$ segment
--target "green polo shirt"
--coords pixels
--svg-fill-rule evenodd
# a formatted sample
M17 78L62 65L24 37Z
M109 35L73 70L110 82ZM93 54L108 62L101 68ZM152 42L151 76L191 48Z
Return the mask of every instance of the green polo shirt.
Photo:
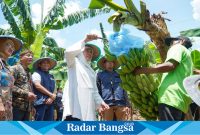
M172 46L168 51L167 55L166 62L170 60L174 60L178 62L179 63L175 70L163 74L160 86L159 85L158 96L158 103L162 103L176 108L184 112L185 113L187 113L190 102L191 104L191 99L187 93L186 92L183 86L183 80L187 77L191 75L192 75L192 62L191 58L190 53L185 47L179 44Z

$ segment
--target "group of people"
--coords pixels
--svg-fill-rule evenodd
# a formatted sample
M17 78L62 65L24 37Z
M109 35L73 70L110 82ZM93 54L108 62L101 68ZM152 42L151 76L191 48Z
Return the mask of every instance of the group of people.
M55 85L55 81L53 77L48 71L56 66L56 62L54 59L47 57L38 59L33 63L33 67L35 70L32 76L28 67L32 64L33 60L33 55L32 51L28 50L24 50L24 51L20 53L20 62L13 66L9 66L6 61L7 61L9 57L19 52L23 45L23 43L18 39L13 37L7 36L0 36L0 120L5 120L26 121L31 120L34 115L34 119L39 121L44 120L54 120L54 100L56 99L56 95L55 91L56 87Z
M105 120L113 120L114 115L117 120L127 120L126 115L128 111L126 111L130 105L128 102L126 93L119 87L119 82L121 82L119 76L113 69L117 68L117 61L108 61L103 57L98 61L98 65L103 71L97 74L97 81L96 79L94 71L91 69L90 64L91 61L96 59L98 55L98 49L96 49L96 46L89 44L87 42L98 39L98 35L88 35L84 40L79 42L66 50L66 58L68 66L68 71L69 78L64 90L64 97L68 97L64 99L64 112L63 118L66 120L95 120L95 108ZM136 75L141 74L149 74L162 73L162 78L157 92L158 98L158 104L159 120L163 121L168 120L185 120L189 109L194 113L194 110L198 110L198 106L192 107L192 102L191 98L187 93L183 85L183 82L185 78L193 74L193 65L189 50L187 50L193 46L189 38L185 37L169 37L165 39L165 45L170 47L167 53L167 57L164 63L156 65L155 67L138 67L132 70L132 74ZM197 116L199 112L197 111L195 115Z
M130 120L130 104L128 101L128 97L125 91L119 87L120 79L118 74L114 71L118 66L117 61L109 62L111 61L105 61L105 57L99 60L98 64L103 71L98 74L98 81L96 81L96 72L91 68L90 63L98 59L101 53L100 49L95 45L87 43L98 38L96 35L87 35L83 41L76 44L66 50L66 58L68 70L68 79L63 91L59 87L56 91L56 82L53 76L48 72L56 66L56 60L49 57L40 58L33 62L33 53L29 50L25 50L20 53L20 62L13 66L9 66L6 61L7 61L9 57L19 52L23 45L21 41L16 38L8 36L0 36L0 60L1 64L0 73L0 79L1 83L0 88L0 120L6 120L25 121L32 120L32 116L37 121L51 121L55 119L54 114L55 116L54 110L57 110L57 120L97 120L96 111L103 120ZM32 64L34 71L32 75L28 67ZM109 75L110 77L106 80ZM63 100L63 103L60 101Z
M98 59L101 53L100 49L96 45L88 43L93 40L97 40L99 37L93 34L89 34L83 40L78 42L72 46L66 49L65 56L67 64L68 70L68 79L64 88L63 97L63 102L64 108L63 115L63 119L67 121L93 120L97 120L96 111L97 111L103 120L130 120L130 105L127 95L125 91L118 86L121 81L118 74L114 71L118 66L117 61L107 61L103 56L98 62L99 68L104 70L97 75L91 67L90 63Z
M90 121L97 120L96 113L97 111L102 120L131 120L131 103L129 102L127 93L119 86L121 80L118 74L115 70L119 67L117 60L110 61L103 57L99 58L101 54L100 49L95 45L88 42L99 39L97 35L93 34L89 34L82 40L66 49L65 54L65 58L67 63L68 73L68 79L63 90L63 96L62 94L62 89L56 90L56 83L53 76L48 72L56 66L56 61L49 57L40 58L33 63L34 72L31 76L28 66L32 64L33 54L30 50L23 51L20 55L20 62L13 66L9 67L6 62L9 57L19 51L23 44L21 41L16 38L7 36L0 36L0 120L19 120L17 121L30 120L31 114L38 121L46 120L50 121L54 120L55 100L59 102L59 108L57 109L58 120L73 121ZM190 39L185 37L170 38L165 39L166 45L170 46L165 62L154 67L138 67L132 71L132 75L143 74L163 73L161 83L158 89L158 102L159 120L184 120L190 106L192 100L186 92L183 86L183 80L188 76L192 75L193 71L191 56L188 50L192 45ZM97 75L91 66L91 61L97 61L98 68L102 70ZM59 92L56 97L56 91Z

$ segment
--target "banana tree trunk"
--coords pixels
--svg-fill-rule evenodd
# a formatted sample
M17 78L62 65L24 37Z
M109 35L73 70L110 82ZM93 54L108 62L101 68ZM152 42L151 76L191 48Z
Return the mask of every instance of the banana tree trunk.
M145 31L148 36L149 34L149 36L156 46L160 54L162 62L164 62L166 58L168 48L165 44L165 38L170 36L170 33L168 31L167 26L163 17L159 14L157 15L153 15L151 18L147 19L143 26L143 28Z

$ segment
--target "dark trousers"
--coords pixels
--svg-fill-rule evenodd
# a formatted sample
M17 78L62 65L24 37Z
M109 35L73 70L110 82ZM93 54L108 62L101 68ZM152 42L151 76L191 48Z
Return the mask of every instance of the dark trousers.
M61 109L58 107L57 109L56 107L57 117L56 121L61 121L62 119L63 113L63 109Z
M66 119L63 121L82 121L80 119L76 118L75 118L70 115L71 116L66 116Z
M36 113L35 116L35 120L38 121L53 121L54 119L54 105L53 104L51 105L42 104L42 105L35 106Z
M192 115L195 121L198 121L200 119L199 112L199 106L195 103L194 102L190 104L190 108L192 113Z
M171 106L164 104L160 104L158 105L159 117L160 121L183 121L185 116L185 114L181 111Z
M30 112L26 111L20 110L17 108L13 107L13 121L29 121L30 116Z

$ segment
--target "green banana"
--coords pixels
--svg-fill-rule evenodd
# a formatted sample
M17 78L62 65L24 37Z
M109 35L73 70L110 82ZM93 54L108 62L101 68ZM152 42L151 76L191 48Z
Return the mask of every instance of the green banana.
M121 55L117 57L117 60L120 65L124 64L123 63L122 58L121 60Z
M122 54L121 57L122 63L125 64L126 64L126 61L125 54Z
M146 97L148 95L143 91L141 91L141 93L142 97Z
M116 72L120 75L126 74L121 70L123 69L117 69Z
M126 66L128 65L125 65L121 66L122 71L125 73L130 73L132 71Z
M141 99L144 104L147 104L147 100L143 97Z
M138 87L141 89L143 89L142 83L141 79L139 75L136 75L136 79Z
M120 80L121 78L123 84L124 83L126 82L126 76L124 75L120 75Z
M132 87L132 91L138 94L139 96L141 94L139 89L138 89L134 87Z
M130 58L130 61L129 61L132 66L133 71L135 68L136 66L137 68L137 66L134 59L132 58Z
M147 87L143 87L144 92L148 95L150 94L150 92Z
M130 85L126 83L127 84L123 84L123 88L128 91L132 91L132 89Z
M148 107L148 112L151 113L153 112L153 109L150 107Z
M147 75L141 74L140 75L143 86L144 87L148 87L148 85L145 79L145 76Z
M134 57L131 51L134 49L131 48L128 53L128 55L130 58L134 58Z
M130 63L128 60L126 64L130 71L133 71L134 69L134 68Z

